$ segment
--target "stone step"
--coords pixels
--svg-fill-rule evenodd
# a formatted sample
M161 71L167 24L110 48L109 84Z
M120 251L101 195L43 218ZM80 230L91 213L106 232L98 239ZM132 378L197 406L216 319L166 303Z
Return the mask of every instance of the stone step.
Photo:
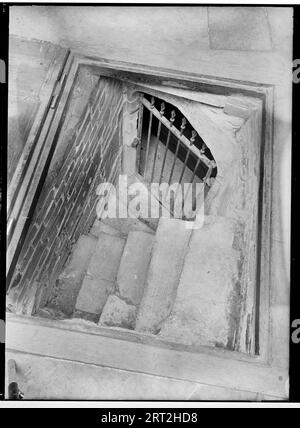
M160 329L162 324L169 315L172 309L175 299L183 264L184 258L188 247L191 231L187 226L187 222L176 219L165 219L161 218L159 224L156 235L146 282L145 291L139 307L136 324L136 330L146 332L157 334Z
M102 232L99 235L98 241L87 269L87 273L83 281L76 303L76 311L74 315L89 319L95 320L99 317L109 295L114 291L116 279L125 243L125 239Z
M51 297L48 305L62 312L68 316L72 316L79 291L91 258L97 244L97 239L93 236L81 235L75 245L65 268L57 281L57 285L52 296Z
M129 304L117 296L115 295L110 295L102 311L98 325L102 326L119 327L129 329L134 329L135 324L136 312L136 306Z
M130 231L126 243L119 268L117 279L117 288L121 297L132 304L138 305L140 302L144 292L145 283L150 261L154 237L153 235L142 231Z
M148 233L156 234L154 233L156 232L158 225L159 221L159 217L157 218L139 218L140 222L147 226L150 230L151 228L151 232Z
M117 229L116 228L111 226L103 221L96 219L90 231L90 234L98 238L99 238L99 235L103 232L109 234L109 235L118 236L122 237L122 233Z
M219 346L233 349L234 339L238 331L242 308L241 281L241 267L243 260L239 250L235 248L237 242L242 237L240 226L235 220L222 217L206 216L202 228L193 231L193 234L186 257L173 310L169 318L164 324L159 334L163 338L187 345Z

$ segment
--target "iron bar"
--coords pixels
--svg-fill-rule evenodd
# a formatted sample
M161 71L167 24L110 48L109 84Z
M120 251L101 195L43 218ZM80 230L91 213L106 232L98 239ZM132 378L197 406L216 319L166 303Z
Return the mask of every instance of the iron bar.
M190 152L188 149L187 151L184 163L181 174L179 180L179 184L181 184L184 174L187 164L188 159L190 154Z
M188 187L188 191L187 189L186 196L188 196L189 195L190 189L193 184L197 169L198 169L200 163L200 159L198 159L195 167L193 171L193 175L189 186Z
M136 164L138 167L140 174L141 172L140 168L141 150L142 132L143 124L143 120L144 106L142 102L143 96L143 94L140 94L140 101L138 119L138 127L137 136L139 140L139 143L137 147L136 160Z
M154 105L155 101L154 97L151 97L150 112L149 124L148 129L147 144L146 149L146 153L144 169L144 176L147 169L148 158L149 154L150 141L151 135L152 122L153 114L152 110L154 109ZM142 100L143 102L145 101L143 100Z
M180 143L181 143L179 139L178 138L176 150L174 156L174 158L171 171L168 183L169 183L170 186L173 175L174 170L177 158L178 158L178 153L180 145Z
M192 182L193 182L198 168L200 163L200 159L198 159L195 167L193 171Z
M180 139L178 139L176 150L174 157L174 159L172 167L171 172L169 179L169 185L171 182L172 178L176 162L176 161L178 157L178 153L180 145ZM186 120L184 116L182 119L182 122L180 128L180 136L184 135L183 134L183 132L186 126ZM192 135L194 136L195 131L192 131ZM187 159L186 160L187 162Z
M167 154L169 146L170 138L171 134L171 130L169 128L168 133L166 144L164 155L160 177L159 184L161 184L164 168ZM175 118L176 114L174 110L172 110L171 113L170 123L170 127L172 127L175 120Z
M170 140L171 133L170 129L168 132L166 144L165 149L163 160L160 176L159 184L161 184L164 168L167 154Z
M188 159L190 154L190 150L188 148L187 151L184 163L181 174L179 180L179 184L181 184L184 174L187 164ZM181 129L181 133L182 135L185 128L186 122L186 120L183 116L182 120ZM192 138L190 139L191 143L190 143L192 146L193 140L192 142L193 135L192 133Z

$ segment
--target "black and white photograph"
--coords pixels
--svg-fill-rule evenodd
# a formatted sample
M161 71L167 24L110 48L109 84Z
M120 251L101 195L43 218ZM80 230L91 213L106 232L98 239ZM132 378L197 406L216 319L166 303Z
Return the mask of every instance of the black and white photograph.
M2 83L7 83L7 105L1 119L8 125L2 145L1 250L4 271L1 281L5 319L1 325L4 347L4 403L65 402L93 402L105 407L105 402L127 402L130 409L138 402L198 404L212 402L288 403L291 399L291 347L300 348L300 314L291 320L291 300L291 223L293 86L300 82L300 61L293 55L293 37L296 24L293 5L170 3L85 4L84 3L7 3L8 41L8 61L2 61ZM199 422L199 414L173 412L153 417L150 411L147 422ZM122 420L110 412L102 422L124 422L134 426L134 415Z

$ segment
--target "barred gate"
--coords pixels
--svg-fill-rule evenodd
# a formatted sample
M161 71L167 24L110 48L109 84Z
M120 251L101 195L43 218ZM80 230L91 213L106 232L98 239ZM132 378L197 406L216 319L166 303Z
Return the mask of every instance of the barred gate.
M205 194L209 189L217 172L216 163L210 151L204 142L180 111L170 104L156 98L147 94L141 94L141 98L138 125L138 134L140 142L138 153L137 171L147 183L168 183L169 186L175 183L190 183L190 187L195 182L203 182L205 185Z
M138 166L138 171L147 181L152 182L156 171L156 176L161 184L164 173L168 173L167 183L171 185L174 181L174 171L177 159L182 166L178 182L181 184L187 168L191 170L192 174L191 183L197 175L206 185L210 186L210 179L216 175L216 164L209 150L202 139L187 121L183 115L179 116L181 113L170 104L161 101L159 110L156 106L159 100L152 97L150 102L143 93L141 99L139 118L138 133L141 141ZM164 144L164 150L162 162L158 163L157 160L158 149L160 144ZM173 158L171 166L166 172L166 157L172 153ZM165 114L167 107L172 108L169 120ZM149 114L149 120L145 122L145 109ZM149 158L150 149L153 153L152 159ZM158 123L154 127L154 120ZM141 157L141 151L145 154ZM180 127L176 124L180 122ZM188 139L188 133L191 133Z

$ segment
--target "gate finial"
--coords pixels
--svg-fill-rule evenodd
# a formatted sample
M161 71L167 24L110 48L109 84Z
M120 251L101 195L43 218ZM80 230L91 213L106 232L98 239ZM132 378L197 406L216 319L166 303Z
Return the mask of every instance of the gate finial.
M171 121L170 125L172 126L175 120L175 116L176 116L175 110L173 110L172 109L171 114L170 123Z
M192 146L196 138L197 134L198 133L194 130L192 130L192 135L190 139L190 143Z
M182 123L180 129L181 130L180 133L182 135L184 130L186 126L186 122L187 122L185 117L182 118Z
M204 154L206 150L207 147L205 143L204 144L203 142L202 147L200 151L201 154Z

